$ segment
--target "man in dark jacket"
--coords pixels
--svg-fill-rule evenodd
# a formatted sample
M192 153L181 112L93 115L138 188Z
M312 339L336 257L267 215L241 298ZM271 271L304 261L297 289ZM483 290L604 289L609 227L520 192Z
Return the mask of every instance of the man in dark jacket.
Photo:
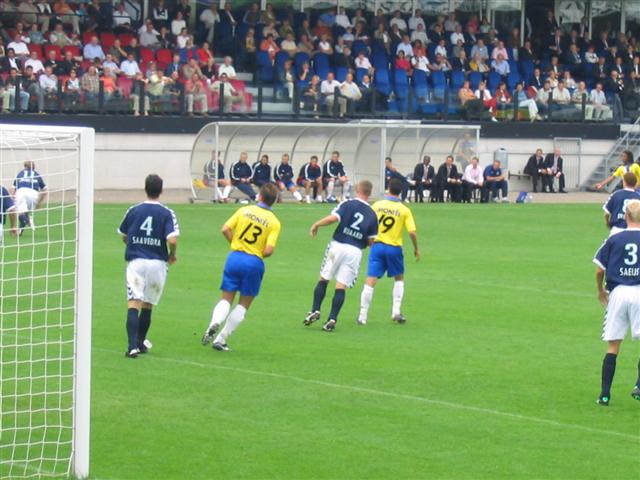
M553 179L557 177L559 185L558 193L567 193L565 190L565 177L563 171L563 159L560 155L560 149L555 148L553 153L547 154L545 158L545 166L549 172L550 181L549 179L550 192L555 193L553 186Z
M415 185L415 198L416 202L424 203L424 190L428 190L432 193L433 182L435 175L434 167L430 163L431 158L427 155L424 155L422 162L417 164L414 169L413 178Z
M436 182L437 193L434 192L435 197L437 202L444 202L444 190L448 191L453 202L461 202L462 181L455 165L453 156L449 155L444 163L440 166L436 175Z
M250 184L253 176L253 171L251 167L247 162L248 155L247 152L241 152L239 160L231 165L230 170L230 176L233 187L234 186L252 200L255 200L256 196L255 192Z
M538 188L538 181L542 178L542 191L545 191L545 178L548 177L546 168L545 167L545 161L542 149L538 148L535 153L529 158L524 170L524 173L530 175L532 180L533 192L537 194Z

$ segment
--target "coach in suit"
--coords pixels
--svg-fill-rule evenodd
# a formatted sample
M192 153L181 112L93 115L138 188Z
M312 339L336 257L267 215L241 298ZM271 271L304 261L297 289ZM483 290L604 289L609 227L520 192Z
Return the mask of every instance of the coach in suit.
M462 181L455 165L453 156L449 155L444 163L440 166L436 175L436 191L434 195L437 202L444 202L444 192L446 189L449 193L453 202L461 202Z
M545 180L548 176L545 164L545 158L542 149L538 148L535 153L535 154L530 157L524 169L524 173L530 175L532 180L533 192L537 194L538 188L538 181L542 178L542 191L545 191Z
M555 193L553 186L553 179L557 177L559 185L558 193L567 193L565 189L565 177L563 171L563 159L560 155L560 149L555 148L553 153L547 154L545 158L545 167L550 173L549 178L550 178L549 182L550 192Z
M416 202L424 203L424 190L428 190L432 193L433 182L435 175L434 167L430 163L431 158L427 154L423 158L422 162L417 164L414 169L413 178L415 182L415 198Z

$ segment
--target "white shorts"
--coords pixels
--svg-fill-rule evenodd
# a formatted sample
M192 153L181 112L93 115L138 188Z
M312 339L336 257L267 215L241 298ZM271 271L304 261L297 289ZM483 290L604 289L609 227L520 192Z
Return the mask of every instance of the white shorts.
M166 262L161 260L143 259L135 259L128 262L126 272L126 279L128 300L137 300L154 305L158 304L162 294L166 279L168 267Z
M640 341L640 286L633 286L619 285L610 294L604 321L602 339L606 341L623 340L628 330L631 330L632 338Z
M349 289L355 285L359 271L362 254L362 250L354 246L334 241L331 241L326 248L325 254L320 271L320 276L326 280L332 280L334 277L337 282L346 285Z
M16 212L20 215L25 213L34 211L36 207L40 194L39 192L33 189L29 188L20 188L16 191L15 198Z

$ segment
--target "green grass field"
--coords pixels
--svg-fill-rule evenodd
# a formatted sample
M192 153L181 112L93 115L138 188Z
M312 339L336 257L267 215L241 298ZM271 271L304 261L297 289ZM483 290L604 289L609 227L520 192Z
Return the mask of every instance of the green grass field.
M229 343L233 351L221 354L199 344L217 298L220 277L228 246L218 230L236 206L182 205L174 207L182 227L177 262L171 269L163 300L155 312L149 337L155 345L151 353L134 360L126 359L124 264L122 243L115 232L127 205L97 205L95 211L91 477L100 479L289 478L440 478L560 478L564 479L637 478L640 465L640 404L630 397L640 349L629 341L623 345L609 408L595 406L605 345L599 340L603 310L596 301L592 256L606 235L599 205L419 205L414 207L424 259L415 264L407 248L407 276L404 311L409 323L400 326L390 322L391 280L382 281L376 290L367 327L355 325L364 270L357 287L349 291L336 333L321 332L319 324L303 327L330 227L314 240L307 233L312 221L329 213L329 206L277 205L275 211L284 226L276 254L268 259L262 292Z

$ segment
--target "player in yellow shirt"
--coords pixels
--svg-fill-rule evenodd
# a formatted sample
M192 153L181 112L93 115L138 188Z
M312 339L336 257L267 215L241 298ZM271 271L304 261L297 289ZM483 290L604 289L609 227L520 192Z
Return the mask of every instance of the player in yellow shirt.
M616 178L621 180L625 173L630 172L634 173L637 179L637 184L640 185L640 164L634 162L633 154L630 150L625 150L622 154L622 160L623 164L616 169L613 174L603 181L597 184L596 184L595 188L599 190L601 189Z
M229 242L231 250L225 264L221 287L221 299L214 308L210 324L202 338L202 344L206 345L213 340L213 348L220 351L230 351L226 341L243 320L254 298L258 295L265 269L263 259L273 254L281 228L280 222L270 209L278 197L278 188L269 182L260 189L257 205L242 207L223 224L222 233ZM240 295L238 303L232 311L231 306L238 291ZM214 339L218 329L226 319L224 327Z
M402 203L400 196L404 187L399 179L393 178L388 181L388 194L385 199L375 203L372 207L377 216L379 225L378 234L370 251L368 263L368 275L361 296L361 304L359 317L357 323L364 326L367 322L368 310L372 300L374 289L378 279L382 277L386 272L389 277L394 277L392 313L392 320L399 323L403 323L407 320L401 312L401 307L404 291L403 230L407 230L413 245L416 261L420 260L420 251L418 245L415 222L410 209Z

